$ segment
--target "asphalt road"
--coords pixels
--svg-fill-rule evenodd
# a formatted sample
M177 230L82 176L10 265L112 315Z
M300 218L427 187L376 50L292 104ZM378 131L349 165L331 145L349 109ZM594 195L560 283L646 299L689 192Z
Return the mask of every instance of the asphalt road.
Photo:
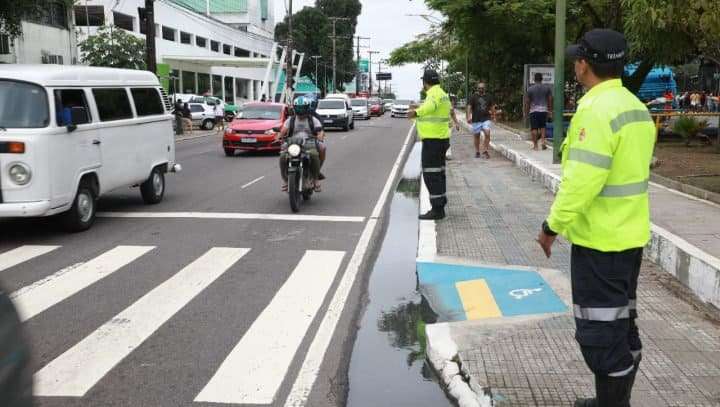
M216 135L177 143L177 158L184 168L182 173L168 176L166 199L160 205L144 206L137 189L120 190L100 200L103 215L89 232L66 235L52 219L0 221L0 278L19 308L32 346L36 394L39 406L215 406L219 405L343 406L347 391L347 366L372 258L383 229L384 197L394 184L390 177L398 172L411 123L387 117L359 123L353 132L328 132L328 151L323 192L314 196L297 217L291 216L287 195L280 191L277 155L241 155L226 158Z

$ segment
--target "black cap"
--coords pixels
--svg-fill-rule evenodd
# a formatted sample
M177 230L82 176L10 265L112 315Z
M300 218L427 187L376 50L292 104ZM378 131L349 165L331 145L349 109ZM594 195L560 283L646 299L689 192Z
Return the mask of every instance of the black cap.
M624 35L616 31L608 29L594 29L584 34L578 44L571 45L566 49L566 54L573 59L586 59L593 62L600 63L608 63L625 60L627 52L627 45Z
M420 78L424 81L429 82L438 82L440 81L440 77L437 71L430 69L426 69L428 70L425 70L423 76Z

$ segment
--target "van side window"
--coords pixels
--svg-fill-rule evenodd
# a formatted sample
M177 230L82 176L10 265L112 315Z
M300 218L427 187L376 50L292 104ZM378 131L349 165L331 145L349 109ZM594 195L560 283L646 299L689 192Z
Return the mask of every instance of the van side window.
M204 112L204 108L200 105L190 105L191 112L195 113L200 112Z
M135 105L138 116L160 115L165 113L163 104L157 89L153 88L132 88L131 92Z
M85 112L84 119L74 125L86 124L91 122L90 114L86 98L83 90L79 89L58 89L54 91L54 95L56 111L56 120L59 127L71 125L72 109L83 109Z
M102 121L110 121L134 118L126 90L123 88L106 88L104 89L93 89L93 93L98 109L101 122Z

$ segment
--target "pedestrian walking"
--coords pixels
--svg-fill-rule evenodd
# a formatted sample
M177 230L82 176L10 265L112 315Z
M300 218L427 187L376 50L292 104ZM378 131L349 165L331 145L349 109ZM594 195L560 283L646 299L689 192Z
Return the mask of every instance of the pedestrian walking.
M175 103L173 112L175 120L175 127L177 135L184 135L183 120L183 105L181 100L177 99Z
M547 150L546 141L546 126L549 112L551 111L552 101L552 91L550 86L542 83L543 79L542 73L538 72L534 74L534 84L528 88L524 103L526 115L529 115L532 140L533 140L533 150L538 150L538 143L541 145L543 150Z
M421 162L423 174L423 178L429 192L432 209L418 217L422 220L439 220L445 217L445 207L447 203L446 192L446 177L445 173L446 155L449 145L451 130L449 125L451 117L457 129L460 127L452 107L449 96L439 85L440 81L439 74L433 70L426 70L422 78L426 96L424 103L416 109L411 109L408 115L409 119L416 119L417 127L417 133L422 142Z
M466 116L468 122L471 126L474 138L474 142L476 151L476 158L483 157L489 160L490 156L488 151L490 142L490 135L492 124L491 120L495 112L495 105L493 99L486 94L486 84L483 82L479 82L476 87L476 93L471 97L467 107ZM480 152L480 134L484 135L483 146L483 153Z
M563 179L547 220L542 225L538 240L548 258L557 233L563 235L572 243L571 260L571 282L577 341L586 363L595 376L596 398L576 400L575 407L629 407L632 388L640 363L642 346L635 320L637 316L637 287L643 249L650 237L648 186L649 170L655 142L655 128L647 108L621 82L627 48L624 36L616 31L599 29L585 33L579 44L570 46L566 52L574 61L574 68L577 79L587 89L571 122L562 150Z
M182 112L182 120L185 131L186 130L191 134L189 135L193 135L192 113L188 103L184 103L183 105Z

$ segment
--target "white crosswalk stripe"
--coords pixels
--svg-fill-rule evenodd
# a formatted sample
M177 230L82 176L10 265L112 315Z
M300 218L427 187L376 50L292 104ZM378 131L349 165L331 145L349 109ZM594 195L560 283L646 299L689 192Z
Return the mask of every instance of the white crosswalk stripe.
M25 321L33 317L115 272L153 249L155 246L119 246L87 262L68 267L26 287L21 288L10 295L17 307L22 321Z
M35 374L35 394L41 396L69 396L80 397L84 395L115 366L139 346L174 315L249 252L249 249L237 248L213 248L134 303L70 349L52 361Z
M328 291L334 280L342 262L345 253L338 251L307 251L292 274L221 365L211 380L197 396L195 402L204 402L250 404L271 404L308 329L324 300Z
M60 246L27 245L26 245L25 245L1 254L0 255L0 271L5 270L27 261L58 249Z

